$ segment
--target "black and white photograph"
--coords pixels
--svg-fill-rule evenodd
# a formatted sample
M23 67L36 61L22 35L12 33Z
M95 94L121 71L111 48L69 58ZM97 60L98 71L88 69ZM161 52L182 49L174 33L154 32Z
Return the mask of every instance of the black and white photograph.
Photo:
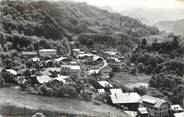
M184 117L184 0L0 0L0 117Z

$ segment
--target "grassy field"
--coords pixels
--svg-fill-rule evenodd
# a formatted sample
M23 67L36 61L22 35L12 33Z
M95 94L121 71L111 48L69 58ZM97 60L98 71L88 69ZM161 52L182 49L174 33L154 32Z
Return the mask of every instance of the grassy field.
M46 97L38 96L34 95L30 95L22 92L13 88L3 88L1 89L0 90L0 115L1 113L4 115L13 117L14 116L19 116L24 115L29 116L34 113L40 111L47 115L66 115L69 117L71 117L71 113L73 115L78 115L82 117L94 117L92 116L99 117L128 117L128 115L114 107L109 106L104 104L98 105L96 105L92 102L87 102L79 100L68 99L64 98Z
M148 86L148 83L151 77L152 76L150 76L143 74L132 75L128 73L124 72L118 72L120 73L115 73L115 74L112 80L113 80L113 82L120 85L124 85L130 88L134 87L135 86L139 86L141 85Z

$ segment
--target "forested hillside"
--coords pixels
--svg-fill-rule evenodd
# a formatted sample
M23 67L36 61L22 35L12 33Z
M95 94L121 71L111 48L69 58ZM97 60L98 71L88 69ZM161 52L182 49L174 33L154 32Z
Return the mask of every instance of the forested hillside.
M115 36L112 38L115 45L117 43L123 45L123 46L127 44L131 45L136 42L140 37L145 36L153 35L159 33L158 29L151 27L147 26L136 20L125 16L121 16L120 14L111 13L107 11L88 5L84 3L67 2L61 1L63 2L57 2L33 1L24 1L26 2L19 1L3 0L1 3L1 16L0 20L2 25L1 38L7 39L14 45L16 45L11 48L19 49L22 47L26 47L25 50L31 44L30 41L34 41L32 42L43 40L49 41L49 43L55 43L50 40L61 40L65 37L70 40L72 40L72 37L80 34L89 33L87 34L90 38L90 35L95 35L99 40L105 35L111 37L116 34L123 35L121 38L113 39L118 36ZM47 48L52 48L47 45L42 45ZM107 46L107 43L103 43L103 45ZM18 43L23 41L24 43ZM129 46L125 47L129 49ZM24 42L29 39L26 43ZM123 43L126 41L126 44Z

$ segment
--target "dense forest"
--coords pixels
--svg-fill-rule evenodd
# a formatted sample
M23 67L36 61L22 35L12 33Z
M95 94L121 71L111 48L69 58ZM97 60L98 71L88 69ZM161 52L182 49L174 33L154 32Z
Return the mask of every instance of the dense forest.
M144 36L154 35L158 33L158 29L153 27L147 26L136 20L119 14L111 13L107 11L91 6L90 6L85 3L66 2L64 1L58 3L54 2L38 1L24 1L15 0L17 1L5 0L1 1L1 8L0 29L1 40L5 40L2 43L3 48L6 44L4 43L8 41L9 46L12 45L11 49L17 49L21 50L23 48L29 50L39 48L33 48L36 44L43 48L51 48L53 47L57 49L65 48L63 44L57 45L51 40L56 40L60 42L64 38L69 39L67 40L72 41L72 37L80 35L79 38L79 42L88 46L88 42L96 43L96 39L98 44L107 46L113 42L114 46L118 45L117 48L119 49L123 48L122 52L123 51L133 47L132 46L138 39ZM44 45L39 43L40 40L45 40ZM82 42L81 41L83 38L87 39ZM50 43L52 44L45 44ZM60 46L57 48L55 47Z
M134 63L136 67L135 68L137 72L141 73L145 73L151 75L152 75L151 79L149 83L150 88L155 88L156 90L157 91L153 90L152 92L152 89L148 91L150 94L156 97L165 98L163 99L168 99L169 102L173 104L179 104L183 105L184 93L184 87L183 89L184 81L183 77L184 75L184 61L183 63L184 51L183 38L173 35L172 36L173 39L171 41L157 42L157 40L150 44L147 43L146 39L143 39L141 44L139 44L138 48L134 51L130 57L131 64L132 63Z

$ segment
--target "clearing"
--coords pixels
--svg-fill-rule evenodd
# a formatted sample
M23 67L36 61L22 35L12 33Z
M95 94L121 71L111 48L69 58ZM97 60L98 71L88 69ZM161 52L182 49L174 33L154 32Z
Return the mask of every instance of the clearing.
M0 113L1 111L2 106L6 105L10 105L24 108L24 107L37 110L41 109L44 110L55 111L63 113L82 115L86 115L90 117L94 116L97 117L127 117L129 116L122 111L114 107L101 103L100 105L96 105L92 102L88 102L75 99L60 98L52 97L46 97L35 95L31 95L24 92L18 90L13 87L9 88L1 88L0 91Z
M131 74L124 72L118 72L120 73L115 73L113 78L112 81L116 84L120 85L124 85L130 88L132 88L136 86L141 86L139 85L146 86L147 88L148 84L149 80L150 82L151 76L144 74L131 75Z

